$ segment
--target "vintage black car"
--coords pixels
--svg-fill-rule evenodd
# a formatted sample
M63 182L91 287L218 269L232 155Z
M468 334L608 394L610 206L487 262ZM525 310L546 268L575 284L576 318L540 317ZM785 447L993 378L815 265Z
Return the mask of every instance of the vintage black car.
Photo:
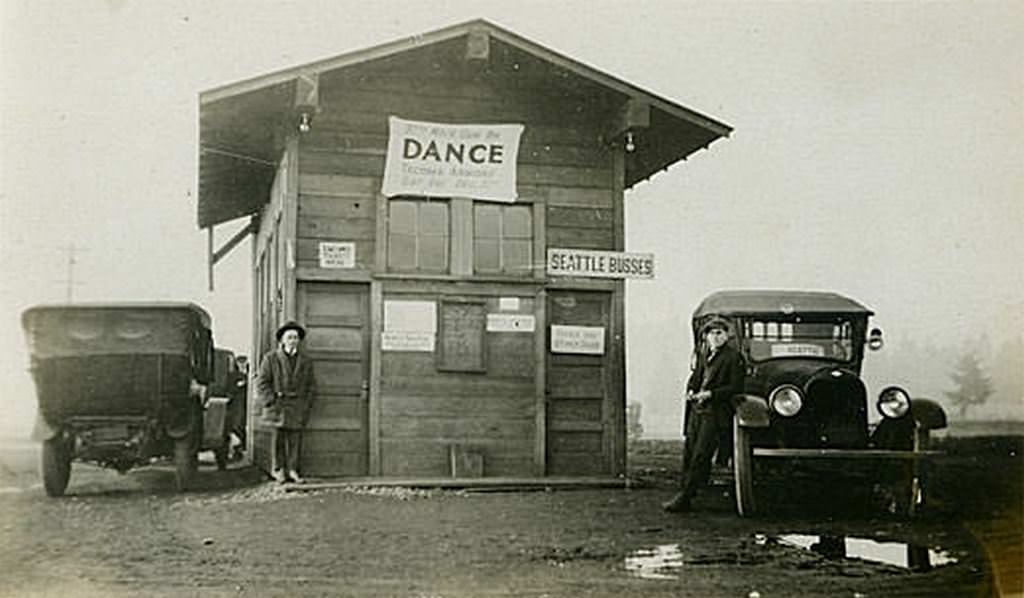
M38 413L33 437L42 442L42 470L45 492L51 496L63 495L69 480L72 460L91 462L123 472L161 457L174 457L176 486L184 490L197 468L200 449L223 450L223 424L228 400L210 397L208 388L214 380L214 349L209 314L192 303L158 303L71 304L34 306L23 313L22 320L31 356L31 373L37 389Z
M770 460L792 468L804 465L845 473L869 486L884 485L892 502L886 507L911 514L924 502L923 478L924 459L936 453L928 450L930 431L946 427L945 411L934 401L914 397L900 386L886 386L871 399L860 374L866 347L874 350L882 347L882 333L876 328L867 331L872 311L854 300L831 292L765 290L719 291L705 298L695 310L692 321L696 350L701 350L699 330L712 316L730 321L732 340L747 364L743 394L734 398L732 458L737 512L743 517L758 513L760 490L757 465ZM881 416L876 425L869 425L869 401Z

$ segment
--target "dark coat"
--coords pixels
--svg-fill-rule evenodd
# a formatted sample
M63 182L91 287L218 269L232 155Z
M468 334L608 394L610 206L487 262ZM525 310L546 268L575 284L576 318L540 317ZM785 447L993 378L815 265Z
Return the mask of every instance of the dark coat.
M745 369L742 357L732 345L727 343L709 359L706 353L701 353L698 357L696 366L687 382L687 389L695 393L706 390L712 393L711 399L698 408L703 409L710 407L713 411L731 413L733 407L732 402L733 395L743 393L743 388Z
M272 427L288 429L302 429L307 423L316 391L316 385L312 360L299 351L296 358L294 370L290 367L288 356L279 348L271 353L265 355L261 361L257 383L258 394L263 411L263 422Z

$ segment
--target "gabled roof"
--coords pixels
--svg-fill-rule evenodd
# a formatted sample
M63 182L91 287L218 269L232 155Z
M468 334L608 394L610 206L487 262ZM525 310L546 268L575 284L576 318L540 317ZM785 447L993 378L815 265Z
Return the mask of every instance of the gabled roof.
M692 315L695 320L711 315L772 314L810 314L845 313L873 315L871 310L854 300L833 292L781 290L723 290L711 294L700 303Z
M200 94L200 136L198 223L204 227L256 212L266 200L273 180L276 164L283 150L287 132L291 130L297 87L303 77L391 58L407 52L417 52L472 34L485 34L492 40L547 65L553 78L579 80L606 93L620 96L624 104L630 101L649 108L649 124L644 130L644 140L627 159L624 186L630 187L731 132L730 126L544 47L484 20L474 20L464 23L208 90Z

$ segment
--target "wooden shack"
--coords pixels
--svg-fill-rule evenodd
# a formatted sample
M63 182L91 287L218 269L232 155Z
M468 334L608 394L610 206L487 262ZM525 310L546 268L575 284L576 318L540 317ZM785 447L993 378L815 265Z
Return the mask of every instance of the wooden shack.
M623 191L730 133L729 126L557 53L483 20L478 20L213 89L200 95L198 225L210 229L211 285L213 265L243 239L252 238L254 363L274 346L273 331L290 318L308 327L306 350L314 357L320 392L303 447L302 467L308 476L460 477L617 476L625 471L624 279L654 277L654 255L624 251ZM255 462L266 465L269 435L252 419ZM238 232L220 248L214 248L213 227L242 217Z

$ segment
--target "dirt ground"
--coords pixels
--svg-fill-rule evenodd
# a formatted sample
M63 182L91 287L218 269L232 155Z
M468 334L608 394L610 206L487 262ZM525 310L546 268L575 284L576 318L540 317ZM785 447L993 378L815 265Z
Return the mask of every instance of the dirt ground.
M67 497L47 499L36 475L37 446L26 443L0 445L0 596L390 596L413 597L497 596L564 597L587 596L851 596L980 596L1022 593L1021 438L998 438L946 443L950 453L935 477L932 508L912 522L878 514L839 513L820 488L797 491L770 516L749 521L735 516L724 485L714 486L699 497L693 514L668 515L659 506L671 496L678 442L639 442L632 449L630 489L514 492L482 492L360 488L292 492L263 480L261 473L245 466L218 473L210 462L201 467L196 490L183 495L172 491L173 472L167 465L142 468L123 475L76 463ZM928 555L932 567L897 561L912 545L916 556ZM846 556L822 550L838 540Z

